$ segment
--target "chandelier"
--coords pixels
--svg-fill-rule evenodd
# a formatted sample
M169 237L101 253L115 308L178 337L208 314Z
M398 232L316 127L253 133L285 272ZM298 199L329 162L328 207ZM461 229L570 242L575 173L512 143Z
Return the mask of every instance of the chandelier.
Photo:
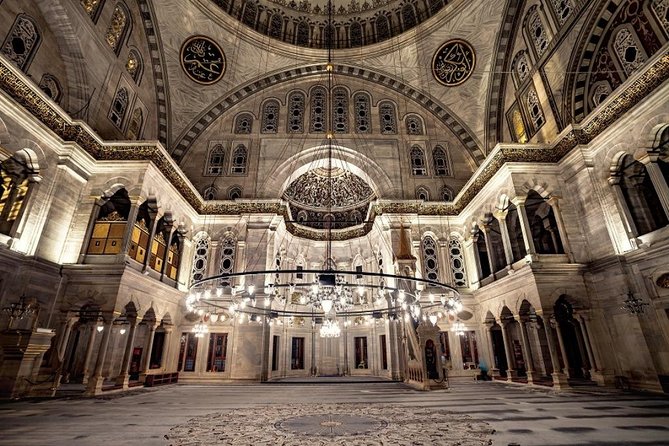
M428 316L434 326L437 322L437 314L447 313L454 316L462 310L459 294L452 286L436 281L413 277L363 271L342 271L337 269L332 257L332 230L335 224L333 211L334 197L340 191L334 190L333 161L334 134L332 120L328 119L326 137L323 146L327 148L326 180L324 192L328 198L323 202L327 217L322 222L326 237L325 261L323 269L281 269L279 261L275 270L234 272L208 277L193 283L185 301L187 310L201 319L192 329L199 338L209 331L206 323L235 318L239 321L278 322L311 319L313 328L320 323L319 333L322 337L333 338L340 336L341 330L338 318L345 318L344 327L352 320L362 320L382 319L397 321L401 319L417 323L421 318L426 321ZM329 25L326 29L327 37L327 63L324 68L327 75L328 104L332 104L333 90L332 29ZM328 0L328 25L332 24L333 1Z
M460 321L459 320L455 322L451 328L451 331L455 333L456 335L460 336L464 336L465 334L466 328L464 324Z
M638 298L629 290L621 308L626 310L633 314L638 315L644 313L645 309L645 306L649 305L649 303L645 302Z

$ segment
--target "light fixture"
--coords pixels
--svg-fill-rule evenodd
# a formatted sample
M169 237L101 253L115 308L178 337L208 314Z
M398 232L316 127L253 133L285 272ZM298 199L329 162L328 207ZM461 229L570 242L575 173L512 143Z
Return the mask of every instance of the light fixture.
M335 223L333 207L335 193L333 173L337 167L333 165L333 149L337 147L332 120L330 116L324 129L325 137L322 147L327 149L327 163L318 158L317 166L327 173L326 183L322 192L325 196L323 224L325 247L323 269L282 269L280 261L275 263L276 270L250 271L220 274L194 282L185 301L187 310L201 316L205 313L225 311L230 316L237 316L240 323L246 320L272 320L287 319L292 322L295 318L303 319L310 316L312 325L316 323L316 316L325 318L320 331L322 337L337 337L341 331L338 318L342 318L350 324L349 319L371 321L372 317L376 319L397 320L403 315L406 320L430 320L434 326L436 322L431 314L440 311L456 316L462 309L458 292L452 286L436 281L398 275L363 271L344 271L336 269L332 253L333 229ZM328 23L326 28L327 42L327 62L321 67L327 77L327 104L333 105L333 79L335 68L332 59L332 31L333 0L327 0ZM205 322L199 322L197 334L206 328ZM232 286L233 283L242 283L248 286ZM261 295L256 304L256 291ZM301 280L309 275L313 280ZM366 295L379 297L365 299ZM209 320L214 323L213 313Z
M645 309L645 306L649 305L649 303L643 301L638 298L630 291L627 292L626 298L623 302L623 306L621 308L626 310L633 314L638 315L644 313Z
M121 328L119 331L120 334L123 335L126 333L126 329L125 328Z
M204 337L204 336L209 330L207 325L202 322L199 323L194 325L192 329L192 331L195 335L195 337L200 338Z
M14 302L3 308L2 311L9 316L10 321L15 320L20 320L33 315L36 311L36 307L31 303L26 303L26 297L24 293L20 297L18 302Z
M434 314L430 314L429 319L432 325L435 326L436 326L437 320L438 320L437 315L433 313Z
M462 322L458 320L458 321L455 322L451 328L451 331L460 336L464 336L465 334L466 328Z
M96 330L100 333L104 330L104 326L102 325L98 325L96 328Z

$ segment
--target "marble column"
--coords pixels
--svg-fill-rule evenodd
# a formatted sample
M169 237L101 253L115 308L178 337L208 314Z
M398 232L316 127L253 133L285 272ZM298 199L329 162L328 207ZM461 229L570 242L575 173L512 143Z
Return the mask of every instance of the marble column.
M129 369L132 353L134 340L138 323L139 322L137 318L129 319L130 325L121 366L121 370L116 379L116 384L121 385L124 390L128 388L129 380Z
M507 358L507 380L512 381L517 375L515 368L515 360L513 352L513 348L510 337L507 330L509 323L504 321L500 321L505 349L505 353Z
M140 205L138 197L131 205L128 217L127 225L125 230L122 244L120 254L124 256L127 255L131 242L132 238L132 234L137 217Z
M519 325L521 337L521 341L522 351L525 362L528 384L532 384L534 380L534 366L532 354L530 345L528 339L528 335L526 325L526 321L519 316L515 318Z
M150 364L155 333L158 324L153 323L149 323L147 326L148 332L146 338L146 342L144 348L144 357L142 361L141 371L140 376L140 381L144 382L146 375L150 368Z
M490 323L486 323L486 329L484 330L486 334L490 355L489 356L491 377L498 377L500 374L498 365L495 360L495 352L493 338L492 333L494 324Z
M94 347L98 326L105 326L98 324L91 324L87 326L89 330L89 337L85 353L84 360L83 377L82 382L85 386L87 384L90 378L90 365L93 347Z
M489 236L490 228L489 224L484 223L481 230L484 234L485 238L485 242L487 253L488 261L491 273L491 276L495 277L494 276L497 269L497 263L496 265L497 259L494 257L496 256Z
M500 228L500 232L503 244L505 259L508 266L513 265L513 253L509 234L506 219L509 211L504 211L496 210L493 214L498 221Z
M103 383L104 379L102 375L102 372L106 357L112 329L112 320L110 320L105 322L103 326L103 336L99 348L93 375L88 381L86 386L85 395L92 396L99 394L102 390Z
M169 360L169 356L171 340L171 335L173 330L171 328L165 328L165 333L161 358L161 370L170 372L169 371L170 364Z
M73 327L77 323L78 319L77 317L72 317L67 320L64 325L63 333L60 339L57 350L57 359L59 364L62 364L72 331Z
M584 342L589 360L593 372L595 372L600 370L594 354L589 332L587 325L587 316L582 315L578 316L581 325L583 337Z
M518 211L518 216L521 227L525 249L528 255L532 256L536 256L536 251L534 243L532 236L531 228L526 211L525 204L527 197L517 197L512 200Z
M557 225L558 232L557 236L558 236L565 252L570 262L574 261L573 253L571 249L562 214L559 204L560 197L552 195L546 202L551 206Z
M560 363L556 345L552 331L551 323L548 317L546 317L543 324L544 328L552 364L553 371L552 375L553 383L553 387L556 389L569 388L566 375L562 371L560 367Z
M657 150L648 154L639 160L645 165L645 166L655 190L662 205L662 207L668 219L669 217L669 187L661 169L658 163L660 152Z
M615 197L615 201L619 211L621 218L629 239L635 241L638 234L638 231L627 202L620 186L621 176L618 172L617 174L611 176L608 180L612 191Z
M562 372L571 378L572 377L570 371L571 368L568 360L565 343L564 342L561 325L556 321L553 322L557 333L557 337L561 355L563 359L564 364L564 368Z

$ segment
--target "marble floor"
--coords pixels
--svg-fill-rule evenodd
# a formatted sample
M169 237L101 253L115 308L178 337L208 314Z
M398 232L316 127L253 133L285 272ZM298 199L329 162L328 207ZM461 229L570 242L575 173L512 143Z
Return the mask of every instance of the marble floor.
M480 445L634 445L669 445L669 397L591 388L555 393L548 388L493 383L452 380L450 390L425 393L412 390L399 383L368 382L346 383L326 382L206 386L202 385L172 385L89 399L76 397L0 403L0 445L193 445L233 444L276 445L344 445L355 444L376 445Z

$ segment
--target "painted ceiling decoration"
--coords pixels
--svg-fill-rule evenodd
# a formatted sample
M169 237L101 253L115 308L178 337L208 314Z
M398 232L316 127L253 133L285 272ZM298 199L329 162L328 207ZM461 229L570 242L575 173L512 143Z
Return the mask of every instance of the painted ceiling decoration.
M193 36L184 43L181 50L181 63L183 69L190 79L198 83L205 85L215 84L224 76L226 65L225 57L222 50L215 41L205 36Z
M469 43L463 40L455 39L445 43L438 49L433 58L432 65L433 74L436 80L443 85L449 87L457 86L465 82L471 75L475 67L476 61L475 51Z

